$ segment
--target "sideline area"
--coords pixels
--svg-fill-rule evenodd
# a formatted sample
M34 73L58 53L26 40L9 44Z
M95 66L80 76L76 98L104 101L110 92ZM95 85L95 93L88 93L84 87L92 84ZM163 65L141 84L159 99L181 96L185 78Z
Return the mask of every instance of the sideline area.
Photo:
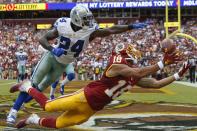
M188 86L195 87L197 88L197 81L196 83L192 83L184 81L175 81L174 83L180 84Z

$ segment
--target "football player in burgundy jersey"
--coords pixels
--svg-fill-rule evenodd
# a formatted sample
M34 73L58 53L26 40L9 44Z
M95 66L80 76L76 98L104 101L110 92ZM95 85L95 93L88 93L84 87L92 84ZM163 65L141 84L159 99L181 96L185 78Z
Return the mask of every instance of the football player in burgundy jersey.
M34 114L27 118L22 120L18 123L16 125L17 128L21 128L29 124L35 124L51 128L61 128L78 124L82 123L86 121L96 112L102 109L114 99L119 96L124 92L129 90L135 85L146 88L153 88L157 89L167 85L178 79L180 79L190 66L188 62L185 62L182 67L177 73L173 75L158 81L153 78L143 78L154 73L159 70L164 68L164 66L180 61L180 56L177 55L177 52L170 54L164 54L163 60L154 65L139 68L133 67L134 62L135 64L142 54L131 45L126 46L123 44L118 44L115 48L115 50L109 60L108 65L101 79L97 81L92 82L82 89L76 92L69 95L62 96L53 100L48 100L46 96L42 93L31 87L31 83L29 81L25 81L21 84L17 84L11 88L10 92L14 92L19 90L22 92L26 92L34 98L40 105L45 111L63 111L64 113L56 118L50 117L40 118L38 115Z

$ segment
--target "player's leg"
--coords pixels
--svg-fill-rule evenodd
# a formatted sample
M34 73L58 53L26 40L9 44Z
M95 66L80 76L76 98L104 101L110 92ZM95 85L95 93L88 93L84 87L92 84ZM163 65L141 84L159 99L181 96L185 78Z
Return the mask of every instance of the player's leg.
M38 62L37 66L35 70L34 69L33 80L36 79L35 81L38 82L42 81L38 79L43 79L40 77L44 77L41 75L45 74L44 75L48 72L49 72L51 66L49 65L51 65L49 60L50 56L49 58L49 53L46 53L41 59L39 63ZM26 100L27 98L28 100L28 94L24 93L20 93L17 98L7 117L7 123L15 123L16 118L18 110L20 109L22 105ZM11 116L16 116L14 117Z
M21 80L22 70L21 65L17 65L18 75L18 84Z
M55 94L54 96L56 88L59 82L59 79L57 80L51 85L50 94L50 99L54 99L55 98Z
M69 96L63 96L58 98L53 101L50 101L46 103L45 108L46 111L67 111L55 119L54 117L53 120L57 120L50 124L51 125L55 126L55 128L61 128L70 126L83 123L84 122L88 120L90 116L91 116L96 112L94 111L93 111L87 102L86 97L85 99L84 91L82 90L72 94ZM41 121L40 122L39 124L43 126L48 127L46 121L52 121L52 118L48 119L44 119L45 121L45 123Z
M18 97L14 103L13 107L11 108L6 120L7 123L10 124L14 124L16 120L17 116L17 113L21 107L25 99L27 98L28 94L24 92L20 92L18 96Z
M51 118L53 117L47 118L41 118L41 119L37 116L33 115L28 118L21 121L16 125L19 129L20 128L28 124L39 124L39 125L51 128L61 128L74 125L79 124L83 122L88 120L90 116L91 116L95 113L88 104L85 97L84 92L82 91L77 92L69 96L60 97L56 99L51 101L47 101L47 97L35 89L34 88L30 88L29 87L28 92L46 111L67 111L60 116L56 118Z
M59 78L60 78L60 77L65 69L66 65L64 65L56 61L55 58L56 57L53 57L54 59L51 61L52 69L51 71L47 73L47 74L41 82L39 83L38 88L38 89L42 91L46 89L48 87Z
M64 85L68 83L68 82L73 80L74 78L75 80L75 76L74 67L72 63L71 63L67 65L66 70L66 75L67 73L66 77L62 82L60 86L60 92L63 96L64 92Z
M25 74L26 70L25 65L21 66L22 73L21 74L21 80L23 81L25 77Z
M54 58L50 52L46 52L43 56L38 64L37 64L31 77L32 83L32 84L35 88L39 88L38 87L41 82L41 80L42 82L44 78L52 69L52 64L53 64L52 62Z
M88 120L95 112L91 110L89 112L88 107L86 111L87 112L83 112L79 110L70 110L63 113L63 114L56 118L57 117L45 117L41 118L37 115L36 114L32 114L31 116L26 119L21 120L20 122L16 124L17 129L18 128L21 128L27 125L31 124L38 125L49 128L62 128L71 126L75 125L80 124Z

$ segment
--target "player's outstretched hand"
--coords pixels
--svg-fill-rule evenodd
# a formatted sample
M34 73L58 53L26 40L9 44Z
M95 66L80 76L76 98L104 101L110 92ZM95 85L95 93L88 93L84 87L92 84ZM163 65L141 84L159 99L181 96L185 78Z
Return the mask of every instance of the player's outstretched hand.
M165 53L163 57L163 61L164 65L176 64L177 63L181 61L182 59L182 53L178 51L173 51L175 52L168 54L170 53Z
M179 70L178 73L179 77L182 77L185 73L191 66L191 62L190 64L189 60L185 62L184 62L182 66Z
M137 29L144 28L149 24L143 23L136 23L131 25L132 27L132 29Z
M62 48L54 48L53 47L52 52L55 56L59 57L64 54L64 49Z

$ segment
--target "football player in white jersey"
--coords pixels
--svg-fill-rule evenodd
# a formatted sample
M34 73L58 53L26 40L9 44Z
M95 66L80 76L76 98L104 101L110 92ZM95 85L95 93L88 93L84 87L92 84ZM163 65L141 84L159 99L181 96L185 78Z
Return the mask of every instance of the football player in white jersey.
M147 25L143 23L139 23L127 25L116 25L112 27L103 29L99 29L96 23L92 13L86 6L81 5L77 5L71 10L70 14L70 18L63 17L58 19L54 25L54 28L46 33L39 41L39 42L48 52L42 57L40 61L37 65L31 79L32 83L32 86L36 88L40 91L42 91L48 87L60 77L67 65L76 59L84 48L86 48L87 44L97 37L105 37L114 34L122 33L123 32L134 29L142 28ZM16 100L14 105L9 114L7 118L7 123L11 124L15 123L16 115L22 104L24 102L28 99L28 93L21 92ZM49 43L50 40L57 39L55 38L59 38L59 41L56 47L51 46Z
M19 48L19 51L15 53L16 58L17 62L18 77L18 82L23 81L25 76L26 67L25 67L28 57L27 53L23 51L23 47L21 45Z

